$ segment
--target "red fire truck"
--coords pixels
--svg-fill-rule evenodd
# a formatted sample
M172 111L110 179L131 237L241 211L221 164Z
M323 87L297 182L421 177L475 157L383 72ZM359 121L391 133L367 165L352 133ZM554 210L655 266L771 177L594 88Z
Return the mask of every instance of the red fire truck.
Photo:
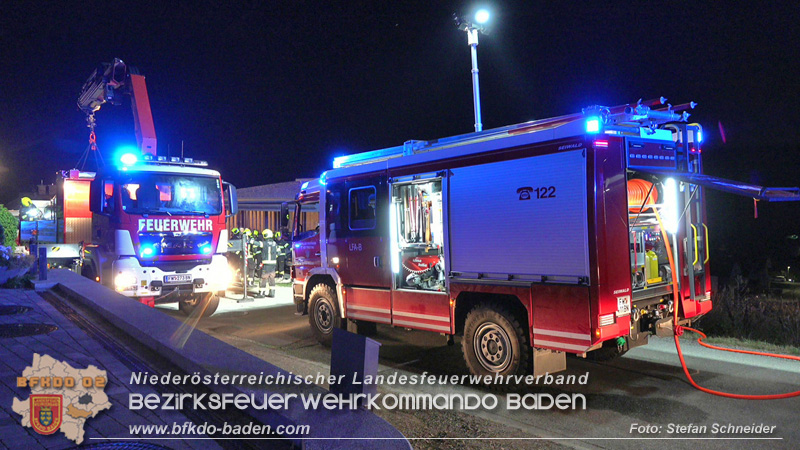
M28 194L20 200L19 244L27 246L33 244L47 248L47 260L49 268L68 268L75 271L80 271L83 243L91 241L91 212L89 206L89 186L96 173L76 170L61 171L57 176L55 184L50 185L40 184L32 194Z
M452 343L454 335L461 335L465 361L472 373L482 375L541 374L565 369L565 353L609 358L646 343L649 335L672 336L671 310L678 307L681 323L690 323L712 309L704 186L767 200L798 200L798 189L763 188L706 176L702 173L700 125L685 123L693 103L672 107L661 99L614 107L590 107L580 113L431 141L409 141L401 146L336 158L332 168L315 181L304 184L297 197L293 238L293 290L298 312L307 313L313 332L322 343L330 342L333 328L351 325L360 332L372 332L376 323L441 333ZM319 211L319 227L303 229L299 221L302 211ZM680 298L673 298L672 279L679 283Z
M130 95L134 111L135 127L139 149L120 153L113 163L99 169L89 188L89 206L92 212L91 243L85 246L82 274L144 303L179 302L179 309L188 315L194 312L204 316L213 314L232 277L226 258L227 244L226 216L236 213L236 189L222 180L218 172L207 168L207 162L185 158L156 156L156 139L144 77L133 72L118 58L112 63L103 65L91 75L85 84L78 102L78 107L86 113L91 131L90 143L94 138L94 113L106 102L117 102L121 94Z

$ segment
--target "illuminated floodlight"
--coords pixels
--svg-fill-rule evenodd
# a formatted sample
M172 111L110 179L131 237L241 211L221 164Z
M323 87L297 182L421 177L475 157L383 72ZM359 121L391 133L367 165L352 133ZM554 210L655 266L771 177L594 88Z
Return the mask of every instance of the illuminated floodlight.
M698 143L702 143L703 139L703 136L702 131L698 131L697 133L697 137Z
M678 210L679 212L677 185L675 180L672 178L668 178L664 181L663 188L664 193L663 222L664 226L667 232L671 234L677 233L678 229Z
M153 255L154 253L154 249L151 247L145 247L142 249L141 256L144 257L149 257Z
M476 12L475 17L475 22L479 24L485 24L489 19L490 18L490 14L488 10L484 9L481 9Z
M120 162L125 165L129 165L128 166L136 164L138 161L138 156L134 153L128 152L123 154L120 158Z
M597 117L591 117L586 120L586 132L589 133L599 133L600 131L600 119Z
M399 237L396 207L393 203L390 207L390 260L392 273L396 274L400 272L400 265L399 256L400 252L398 242L398 235Z

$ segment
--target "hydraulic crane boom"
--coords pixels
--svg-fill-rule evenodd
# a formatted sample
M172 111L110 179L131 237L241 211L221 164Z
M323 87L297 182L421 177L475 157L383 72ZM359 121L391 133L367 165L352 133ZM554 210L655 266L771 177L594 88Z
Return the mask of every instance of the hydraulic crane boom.
M122 60L115 58L112 63L102 63L90 76L85 83L79 96L77 104L80 110L86 114L90 129L94 132L94 114L107 102L117 105L121 104L120 94L130 94L134 118L137 143L142 153L156 156L157 150L157 140L144 76L134 73L135 69L126 65Z

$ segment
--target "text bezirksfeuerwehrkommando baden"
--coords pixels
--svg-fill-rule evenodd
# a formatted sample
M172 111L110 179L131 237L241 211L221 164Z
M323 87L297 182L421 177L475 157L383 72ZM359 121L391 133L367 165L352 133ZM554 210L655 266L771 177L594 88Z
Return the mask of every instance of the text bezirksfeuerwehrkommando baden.
M445 410L469 410L478 409L493 410L503 403L506 410L529 409L586 409L586 397L579 393L551 395L546 393L509 394L502 396L489 393L480 394L470 393L393 393L371 394L297 393L241 393L172 393L152 394L130 393L128 407L132 410L150 409L171 410L193 409L197 410L254 409L287 410L292 402L300 402L305 409L354 409L365 406L370 409ZM552 385L587 384L589 374L578 375L546 375L492 376L460 375L406 374L394 372L373 377L354 374L350 377L319 374L302 376L289 373L263 374L198 374L185 375L168 373L159 375L146 372L132 372L130 385L230 385L251 387L276 385L337 384L365 385L370 384L407 386L461 384L507 384Z

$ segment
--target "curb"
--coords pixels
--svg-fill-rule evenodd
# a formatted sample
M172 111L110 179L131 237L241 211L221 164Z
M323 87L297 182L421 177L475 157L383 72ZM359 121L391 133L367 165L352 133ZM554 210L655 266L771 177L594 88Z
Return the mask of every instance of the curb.
M121 295L95 282L65 269L49 271L47 283L36 283L36 290L46 290L45 286L57 286L71 299L93 310L141 343L178 366L188 374L255 374L292 376L288 372L191 327L159 311ZM292 424L311 425L311 434L285 437L305 449L411 449L410 444L400 432L386 421L366 410L306 410L298 399L292 399L285 410L257 410L250 408L244 412L262 423L274 427ZM206 386L216 393L255 394L260 397L275 393L324 394L329 392L312 384L265 385L258 390L242 386L211 384ZM189 332L185 342L175 342L179 331Z

